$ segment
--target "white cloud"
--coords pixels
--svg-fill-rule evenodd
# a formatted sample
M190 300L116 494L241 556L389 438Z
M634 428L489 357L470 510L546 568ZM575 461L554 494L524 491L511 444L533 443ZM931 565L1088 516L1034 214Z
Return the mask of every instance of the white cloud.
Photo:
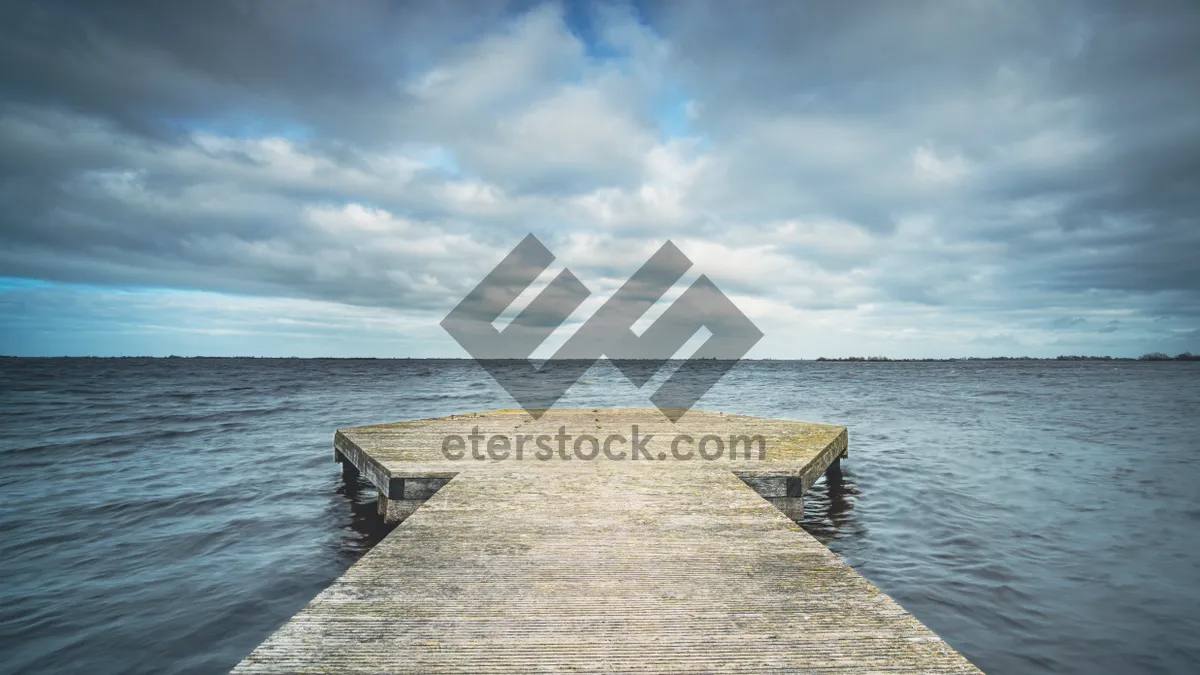
M669 237L696 263L688 279L704 272L730 294L767 334L756 356L887 353L894 356L1156 349L1153 340L1184 340L1200 315L1194 268L1194 205L1183 187L1195 162L1176 146L1200 132L1175 93L1193 70L1143 70L1121 88L1089 69L1133 61L1094 61L1096 45L1111 45L1111 28L1098 19L1065 48L1056 33L982 5L948 11L816 16L802 22L781 4L751 33L737 17L689 2L650 20L628 7L590 8L585 32L554 3L422 43L409 29L403 55L392 43L350 41L343 25L311 27L340 46L326 57L346 63L245 63L246 74L206 69L199 55L173 79L169 59L156 64L146 88L102 105L90 89L69 105L13 94L0 105L0 197L4 198L0 275L67 283L62 309L84 296L72 283L118 288L198 289L207 296L175 296L175 306L204 316L211 335L276 335L263 321L243 321L257 297L292 324L349 321L360 331L410 330L406 344L421 353L461 354L446 335L430 327L527 232L535 232L594 293L580 313L602 301ZM145 49L135 44L108 61L99 53L85 70L98 80ZM144 296L114 293L100 304L149 314ZM196 110L180 123L155 102L170 93L172 105ZM1121 42L1119 54L1153 53L1158 45ZM206 97L230 96L202 106L178 90L189 85ZM1067 329L1051 325L1061 315L1085 318ZM864 40L881 46L877 53L847 46Z
M961 155L955 154L944 157L940 156L932 149L925 147L918 147L913 155L913 165L920 179L926 180L937 183L950 183L958 181L966 175L968 171L967 163Z

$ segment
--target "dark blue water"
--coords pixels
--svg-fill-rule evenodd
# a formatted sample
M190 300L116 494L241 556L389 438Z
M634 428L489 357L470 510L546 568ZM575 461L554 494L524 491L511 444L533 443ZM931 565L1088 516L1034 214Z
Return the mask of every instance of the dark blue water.
M211 673L229 669L385 534L374 515L374 492L344 484L330 454L334 428L512 406L513 402L471 362L252 360L20 360L0 359L0 537L0 671L16 673ZM1200 671L1200 363L1058 363L1054 362L856 363L743 362L704 398L701 408L847 425L852 450L840 486L819 485L806 501L805 527L989 673L1194 673ZM640 393L602 363L569 393L562 406L649 405Z

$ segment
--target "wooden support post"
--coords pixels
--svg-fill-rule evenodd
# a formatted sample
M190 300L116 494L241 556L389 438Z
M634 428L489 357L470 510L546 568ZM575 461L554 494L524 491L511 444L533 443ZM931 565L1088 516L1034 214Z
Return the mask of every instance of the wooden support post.
M783 497L767 498L771 503L793 521L802 521L804 516L803 496L796 497Z
M827 485L839 485L842 481L843 477L841 463L841 457L833 461L826 470L825 475Z
M335 448L334 455L335 461L341 464L342 474L343 480L348 484L353 485L356 483L360 473L359 469L339 451Z
M383 518L385 525L395 525L401 523L414 512L425 501L416 499L402 499L390 498L379 492L377 507L378 514Z

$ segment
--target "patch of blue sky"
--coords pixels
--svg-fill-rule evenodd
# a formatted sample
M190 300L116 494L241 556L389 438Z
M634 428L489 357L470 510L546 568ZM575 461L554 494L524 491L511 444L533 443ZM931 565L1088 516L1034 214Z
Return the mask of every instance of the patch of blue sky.
M567 27L581 42L585 48L587 56L593 60L607 60L621 56L616 49L602 40L595 28L595 6L591 3L578 0L567 0L563 5L563 17Z
M258 138L282 138L295 142L306 142L315 138L315 132L310 126L286 119L273 118L260 115L231 113L212 118L167 117L160 119L160 123L169 128L190 133L206 133L221 137L245 139Z
M600 16L602 12L622 11L644 25L648 25L640 8L641 3L633 2L603 6L581 0L568 0L563 3L564 21L567 27L583 44L586 55L590 61L616 67L621 73L629 73L631 57L626 50L608 41L596 24L603 22Z
M431 168L439 171L448 176L457 178L463 176L463 171L452 151L444 147L435 146L416 154L416 159Z
M15 277L0 277L0 291L38 289L44 289L53 287L55 283L43 280Z
M596 27L598 8L594 4L577 0L569 0L563 4L565 22L568 28L584 45L589 59L616 67L626 73L630 64L630 55L622 49L608 42ZM692 123L692 99L679 85L667 84L654 101L651 113L658 125L661 141L697 136ZM632 2L625 5L624 9L644 25L649 26L638 2Z
M675 87L668 86L664 88L654 104L653 115L658 124L660 134L663 140L687 137L693 135L691 115L692 99Z
M674 85L666 85L653 103L651 113L657 123L660 142L685 139L695 143L694 150L704 152L710 146L710 139L696 124L696 101L679 87Z
M250 293L244 294L199 290L157 285L97 284L10 277L0 277L0 292L43 291L49 290L80 295L95 294L123 296L143 295L148 296L156 296L174 294L185 294L254 297L259 297Z

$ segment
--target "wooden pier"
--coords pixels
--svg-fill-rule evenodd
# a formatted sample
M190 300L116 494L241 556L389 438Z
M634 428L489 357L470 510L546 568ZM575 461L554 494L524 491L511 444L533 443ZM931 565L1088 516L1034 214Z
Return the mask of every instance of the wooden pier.
M236 673L483 673L578 672L979 673L971 663L793 522L802 515L802 495L826 470L837 470L848 445L845 428L693 411L673 425L656 410L552 410L536 422L523 411L503 411L341 430L335 436L335 455L350 475L360 473L379 489L381 515L403 523L236 667Z

